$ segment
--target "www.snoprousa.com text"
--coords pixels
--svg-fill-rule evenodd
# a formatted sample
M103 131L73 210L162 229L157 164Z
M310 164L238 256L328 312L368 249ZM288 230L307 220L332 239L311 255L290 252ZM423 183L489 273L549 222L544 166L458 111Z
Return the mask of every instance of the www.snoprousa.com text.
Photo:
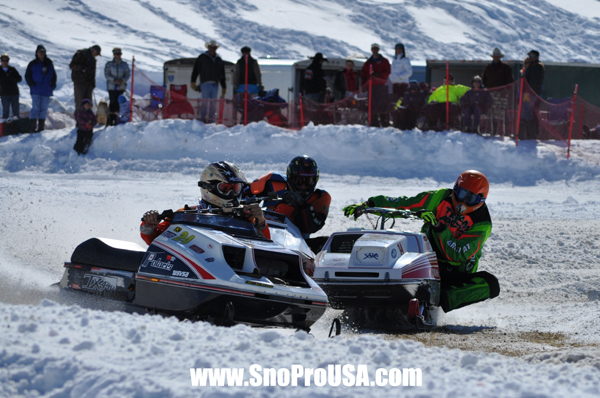
M422 386L422 372L420 368L378 368L371 375L367 365L355 365L349 364L341 365L330 365L318 368L308 368L301 365L293 365L289 367L275 368L264 368L260 365L254 364L247 369L243 368L190 368L191 380L191 385L195 387L214 386L246 387L277 386L281 387L292 386L335 386L358 387L362 386L371 387L394 386L417 387Z

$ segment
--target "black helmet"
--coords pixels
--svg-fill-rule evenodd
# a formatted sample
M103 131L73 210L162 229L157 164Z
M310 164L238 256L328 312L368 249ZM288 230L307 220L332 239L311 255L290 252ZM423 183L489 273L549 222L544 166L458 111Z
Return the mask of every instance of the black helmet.
M247 182L246 178L237 166L229 162L222 161L209 164L205 168L201 174L201 178L198 184L201 189L202 199L214 206L219 207L223 207L228 204L235 206L239 205L239 200L243 187Z
M291 190L300 194L305 198L308 198L314 191L319 178L319 169L317 163L313 158L304 155L302 156L298 156L292 159L287 168L287 181L288 185Z

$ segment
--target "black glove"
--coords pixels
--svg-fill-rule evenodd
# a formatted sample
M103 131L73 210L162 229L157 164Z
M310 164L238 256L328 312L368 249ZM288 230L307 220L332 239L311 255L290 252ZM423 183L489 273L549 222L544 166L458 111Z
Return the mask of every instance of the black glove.
M284 203L289 205L292 206L299 206L303 204L304 202L304 198L299 194L290 190L287 190L282 197Z

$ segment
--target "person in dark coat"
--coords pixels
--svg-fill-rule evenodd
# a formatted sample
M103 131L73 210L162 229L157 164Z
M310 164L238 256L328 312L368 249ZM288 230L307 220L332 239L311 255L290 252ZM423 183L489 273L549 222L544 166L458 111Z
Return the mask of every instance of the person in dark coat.
M463 95L460 100L464 117L464 131L469 133L472 132L477 132L480 124L481 114L487 114L493 103L493 99L489 92L483 87L482 78L478 76L474 76L472 80L472 88ZM473 121L471 120L471 116L473 116Z
M74 149L79 155L87 153L91 145L93 136L93 128L97 123L97 119L92 109L92 102L88 99L83 99L79 110L77 114L77 140L74 146Z
M525 70L525 77L528 83L535 93L539 96L541 96L542 88L544 80L545 71L545 67L539 60L539 53L537 50L533 50L528 53L529 61L529 66Z
M215 121L216 111L216 105L215 101L218 96L218 86L220 82L222 88L221 93L221 98L224 98L226 93L226 85L224 63L220 56L218 56L216 52L219 46L216 41L212 40L204 44L207 50L198 57L193 68L190 87L194 90L202 93L202 100L200 111L200 119L206 123ZM200 79L200 85L197 85L198 76ZM210 106L206 105L210 102Z
M486 66L482 75L482 84L487 88L494 88L510 84L514 82L514 78L512 68L507 64L502 62L501 60L504 56L499 48L495 48L491 55L493 61Z
M241 49L242 57L236 62L233 80L233 86L237 93L244 93L246 90L246 58L248 65L247 70L248 76L247 74L248 93L253 95L255 97L262 89L262 79L260 67L256 59L251 56L251 47L245 46Z
M96 81L96 57L101 55L101 47L98 45L94 45L86 49L79 50L75 53L69 66L72 71L71 77L74 84L74 99L76 106L84 99L92 100L92 96ZM77 109L75 112L75 117L77 114Z
M2 119L9 119L10 108L12 107L13 116L19 117L19 92L18 83L22 81L22 78L18 71L13 67L8 65L10 58L5 52L4 54L0 55L1 66L0 71L0 95L2 103L3 112Z
M405 91L402 99L397 102L396 109L393 114L394 127L403 130L411 130L415 128L418 119L426 103L428 97L427 92L424 92L417 81L413 80L409 84L408 90Z
M337 73L335 78L334 87L336 91L340 94L340 99L350 97L357 93L358 89L358 74L354 70L355 62L351 59L347 59L345 63L345 68Z
M314 57L309 58L313 60L304 72L303 81L303 86L304 96L308 99L313 101L322 103L324 101L327 88L327 83L325 79L322 64L325 62L329 62L327 58L324 58L323 53L317 52Z
M36 58L28 64L25 75L25 79L30 88L30 92L32 100L32 108L30 112L30 116L32 131L43 131L45 127L45 121L49 105L49 98L53 95L53 91L56 87L57 76L52 61L46 55L46 48L42 45L38 45L36 49Z

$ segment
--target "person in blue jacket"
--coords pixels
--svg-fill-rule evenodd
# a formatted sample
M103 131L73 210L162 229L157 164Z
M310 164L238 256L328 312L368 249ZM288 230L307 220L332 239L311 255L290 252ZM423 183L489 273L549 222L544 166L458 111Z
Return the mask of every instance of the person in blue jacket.
M42 45L38 45L36 49L36 58L28 64L25 75L25 79L30 88L30 92L32 99L32 108L30 112L30 118L32 126L32 131L43 131L48 109L50 97L53 95L53 91L56 87L57 76L52 61L46 55L46 48Z

